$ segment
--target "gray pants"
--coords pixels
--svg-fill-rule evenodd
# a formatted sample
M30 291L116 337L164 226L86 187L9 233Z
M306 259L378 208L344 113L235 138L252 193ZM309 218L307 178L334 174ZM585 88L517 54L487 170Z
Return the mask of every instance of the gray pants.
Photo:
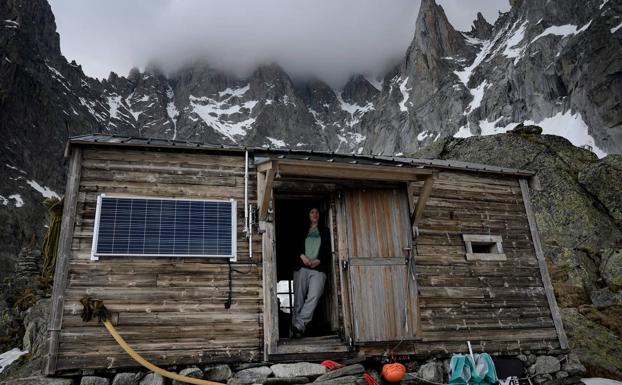
M293 279L294 283L294 306L292 318L292 325L299 330L304 332L307 324L311 321L314 311L323 292L326 279L326 274L319 271L302 267L298 271L294 271Z

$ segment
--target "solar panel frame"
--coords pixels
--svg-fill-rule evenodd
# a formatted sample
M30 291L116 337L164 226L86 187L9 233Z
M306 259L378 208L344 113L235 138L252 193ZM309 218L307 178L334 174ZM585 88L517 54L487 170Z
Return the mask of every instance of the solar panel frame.
M138 196L126 195L112 195L100 194L97 198L96 212L91 253L91 260L97 260L101 257L175 257L198 258L228 258L232 261L237 261L237 202L233 199L228 200L196 199L173 197ZM120 200L145 201L145 222L143 228L144 233L141 239L143 243L143 252L136 252L136 245L131 245L132 233L132 221L131 212L134 202L130 208L129 224L123 224L128 227L127 238L127 252L119 252L114 249L116 245L113 241L109 250L102 252L100 246L101 226L104 198L116 199L116 205ZM203 236L201 247L201 253L190 253L190 250L198 250L198 244L191 246L190 221L193 214L204 221L211 218L205 211L205 205L203 205L203 215L198 217L196 212L192 213L192 202L211 203L226 203L230 205L230 210L222 210L222 207L210 207L210 210L215 210L217 224L219 216L226 212L227 217L230 221L231 232L229 237L230 243L230 254L218 253L218 243L216 249L216 253L205 253L205 240ZM146 217L149 212L148 201L160 201L160 216L163 210L162 202L175 202L173 212L175 216L173 220L173 235L171 252L145 252L147 233ZM175 251L175 247L180 241L176 240L177 228L177 206L176 205L189 203L188 214L188 234L181 234L186 235L188 252L184 254ZM158 251L160 251L160 245L162 233L161 228L158 237ZM135 249L130 252L131 246ZM203 235L205 235L205 229L203 229ZM180 224L184 225L183 219Z

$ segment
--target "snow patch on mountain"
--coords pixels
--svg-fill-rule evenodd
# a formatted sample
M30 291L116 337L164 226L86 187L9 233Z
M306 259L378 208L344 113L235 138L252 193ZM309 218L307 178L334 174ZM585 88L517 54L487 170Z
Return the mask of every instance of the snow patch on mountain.
M190 107L194 113L200 117L206 124L231 140L236 141L235 137L245 136L256 120L249 117L243 120L239 120L239 116L234 115L243 115L244 109L251 111L258 101L248 101L242 104L236 104L228 105L229 100L236 94L234 93L222 95L233 95L223 101L219 101L206 97L195 97L190 94Z
M564 113L561 112L556 115L545 119L539 122L527 121L523 124L535 124L543 128L543 134L555 135L564 137L570 141L573 145L591 150L600 158L604 158L607 154L595 144L595 140L589 133L589 129L587 125L584 121L580 113L572 114L570 110Z
M7 206L9 204L10 200L14 200L14 206L17 208L24 206L24 202L20 194L12 194L11 196L5 197L1 195L0 196L0 202L3 206Z
M247 84L246 86L235 89L229 88L219 92L219 97L229 96L232 97L240 97L244 95L250 88L250 84Z
M115 96L108 96L107 99L109 107L109 115L110 119L114 119L117 118L118 114L119 107L121 106L121 96L114 94L113 95Z
M400 91L402 95L402 101L399 103L400 111L407 112L408 112L408 108L406 107L406 103L410 97L410 96L409 92L413 89L407 87L407 84L409 77L406 77L401 83L399 87Z
M513 34L505 41L505 48L503 52L503 55L510 59L515 58L514 63L515 65L519 62L523 52L523 47L519 47L519 44L523 41L528 23L528 21L524 21L518 28L512 27ZM520 21L520 20L515 23L515 27Z
M589 129L579 112L574 114L570 111L566 111L565 113L561 112L553 116L537 122L530 120L524 122L525 125L535 125L540 126L543 130L542 134L561 136L567 139L575 146L584 148L593 152L600 158L604 158L607 154L595 144L594 138L589 133ZM511 123L505 126L496 127L503 117L501 117L494 121L482 120L479 123L482 136L493 135L502 133L506 133L514 128L519 123ZM456 138L467 138L475 135L470 131L470 126L469 124L462 126L454 136Z
M171 119L174 129L174 131L172 139L175 140L177 137L177 119L179 115L179 112L174 102L174 92L170 84L167 89L166 94L168 99L167 108L167 116Z
M465 111L465 115L468 115L476 109L480 107L482 101L486 90L489 86L488 81L484 80L479 86L473 89L468 89L473 97L469 105Z
M319 118L319 113L313 109L312 108L308 108L309 113L310 112L314 119L316 123L322 130L323 132L326 128L326 124Z
M287 145L285 141L278 139L270 137L266 137L266 139L270 142L272 146L277 147L286 147Z
M28 353L28 351L23 351L18 348L14 348L10 350L1 354L0 355L0 373L1 373L14 362L24 355Z
M579 29L576 25L569 24L560 26L552 26L547 28L540 34L531 40L530 44L534 43L534 42L543 37L549 35L555 35L560 36L563 38L581 33L588 29L592 22L592 20L585 25Z
M367 104L363 106L356 104L352 104L345 101L342 96L342 91L336 91L335 94L338 101L339 101L341 110L349 113L350 117L346 119L345 123L351 128L355 125L359 123L363 115L368 112L374 109L374 106L372 102L368 102Z
M60 200L60 195L55 192L49 188L50 187L40 185L40 184L33 180L27 180L26 183L41 194L43 197L48 198L59 198Z

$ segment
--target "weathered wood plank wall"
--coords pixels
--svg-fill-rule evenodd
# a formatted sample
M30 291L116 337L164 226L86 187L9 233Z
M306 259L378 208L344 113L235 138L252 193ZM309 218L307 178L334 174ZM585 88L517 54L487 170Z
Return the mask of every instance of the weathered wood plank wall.
M472 173L443 171L439 173L419 226L417 244L416 269L418 283L422 338L414 344L416 353L439 351L467 351L465 340L471 340L478 350L509 352L528 349L559 349L559 342L545 293L518 179L512 177L494 176ZM479 234L502 235L503 249L507 257L507 261L466 261L462 234ZM416 202L422 183L414 185L412 199Z
M108 334L104 327L93 321L87 324L81 321L79 300L84 294L103 299L110 311L119 313L118 330L137 351L156 364L170 365L174 364L258 360L262 359L263 341L261 239L259 235L254 236L253 259L249 259L247 241L243 233L244 219L244 156L219 155L194 152L165 152L124 149L97 148L84 148L75 229L72 242L68 283L64 293L65 302L56 369L119 367L136 365ZM109 257L90 262L90 255L97 197L100 193L168 197L219 199L235 199L238 203L238 262L232 264L232 304L230 310L224 307L228 294L228 267L226 261L217 259L182 258ZM256 202L256 179L252 168L249 180L250 203Z

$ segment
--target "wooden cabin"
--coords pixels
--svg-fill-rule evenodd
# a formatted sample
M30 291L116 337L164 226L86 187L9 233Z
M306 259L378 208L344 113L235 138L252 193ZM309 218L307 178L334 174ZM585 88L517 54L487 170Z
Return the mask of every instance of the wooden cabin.
M533 172L459 162L258 148L240 148L176 141L95 135L72 138L67 147L69 166L49 329L49 347L45 372L50 374L88 368L116 368L137 366L98 322L82 322L80 299L86 295L104 300L119 333L142 355L158 365L333 359L358 354L373 356L385 353L419 356L465 352L468 339L476 350L497 354L516 354L522 351L549 352L567 349L567 342L548 273L529 197L529 185ZM309 203L320 207L322 223L331 230L332 256L327 283L308 336L293 341L287 334L292 294L293 230L303 222Z

